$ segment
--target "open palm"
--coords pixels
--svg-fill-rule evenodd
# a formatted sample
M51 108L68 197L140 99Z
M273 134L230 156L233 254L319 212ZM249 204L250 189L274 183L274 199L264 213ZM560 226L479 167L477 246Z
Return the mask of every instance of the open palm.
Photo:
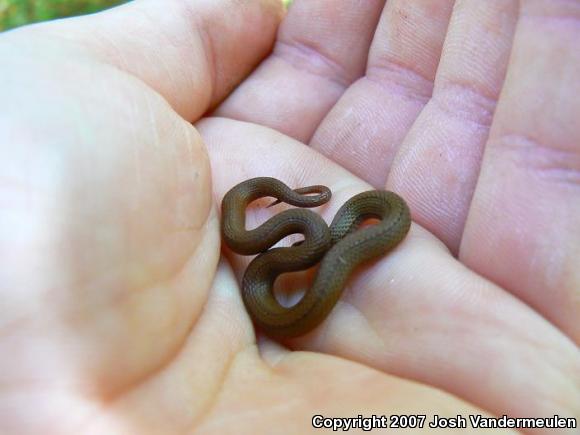
M580 100L579 3L542 1L365 1L297 0L278 29L282 13L279 1L141 1L97 15L31 27L0 35L2 105L0 120L2 180L0 198L1 367L0 426L1 433L303 433L311 429L312 415L335 416L488 414L533 417L580 417L580 285L578 216L580 212ZM294 187L326 183L333 191L333 201L318 210L328 222L345 199L371 187L393 189L407 198L415 222L407 239L391 255L357 271L330 317L309 335L280 344L256 334L240 300L238 280L248 260L229 253L220 261L218 201L235 184L253 176L274 176ZM255 225L277 210L249 209L249 225Z

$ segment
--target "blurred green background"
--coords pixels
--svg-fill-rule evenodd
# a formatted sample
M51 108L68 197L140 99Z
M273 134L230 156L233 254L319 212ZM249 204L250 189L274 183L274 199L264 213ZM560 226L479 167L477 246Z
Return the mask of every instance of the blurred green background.
M128 1L129 0L0 0L0 31L6 30L29 23L96 12ZM288 6L293 0L281 0Z
M29 23L82 14L91 13L126 2L128 0L0 0L0 31L9 29Z

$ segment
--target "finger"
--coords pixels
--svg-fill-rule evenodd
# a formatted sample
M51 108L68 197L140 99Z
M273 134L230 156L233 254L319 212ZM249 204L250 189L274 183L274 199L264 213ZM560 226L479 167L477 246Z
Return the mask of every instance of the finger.
M568 334L578 343L580 338L580 271L578 264L580 249L580 234L577 229L580 212L580 125L577 120L580 109L580 53L578 49L580 6L579 2L555 2L535 0L522 2L509 69L490 135L481 172L461 248L461 257L470 267L503 286L536 309Z
M308 142L319 123L347 87L363 73L369 46L384 0L370 0L361 5L360 1L352 0L342 1L338 8L333 0L298 0L293 3L281 27L276 45L273 53L248 80L243 83L217 110L217 115L256 123L276 129L304 142Z
M271 49L277 27L282 15L282 3L277 0L252 0L243 2L232 0L179 0L157 1L139 0L95 15L56 22L22 30L35 35L54 51L66 50L79 55L84 55L88 52L98 60L107 63L136 77L160 93L179 114L189 121L195 120L225 97L258 63Z
M517 15L517 3L510 0L496 0L483 2L475 0L462 0L456 2L445 43L432 97L414 124L399 150L388 180L388 186L408 199L415 220L438 237L457 255L458 249L481 163L484 146L487 139L496 103L505 77Z
M438 241L417 225L413 225L407 239L386 258L355 273L339 303L322 326L303 339L289 343L293 348L317 350L350 358L392 374L436 386L497 414L518 416L563 414L576 415L580 410L577 392L579 386L577 350L567 338L527 306L492 284L480 278L455 260ZM269 130L247 124L215 119L203 121L198 125L209 149L212 166L218 175L214 186L219 200L231 186L247 178L260 175L276 176L292 186L316 184L323 181L333 189L333 198L327 208L322 208L323 217L329 221L340 205L355 194L369 187L311 149ZM234 267L240 269L244 266L234 257ZM255 214L249 212L249 222L255 221ZM261 157L268 152L268 162Z
M392 0L387 2L371 46L366 74L349 88L325 118L312 139L311 145L333 160L376 187L383 187L394 156L404 137L431 95L434 79L449 18L454 0L445 0L434 3L429 0L412 1Z

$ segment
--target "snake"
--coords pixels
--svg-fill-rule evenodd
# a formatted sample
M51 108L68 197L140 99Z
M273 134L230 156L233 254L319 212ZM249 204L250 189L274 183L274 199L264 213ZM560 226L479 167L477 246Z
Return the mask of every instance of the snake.
M226 193L221 203L221 232L224 242L233 252L243 255L257 255L249 264L242 278L242 300L254 323L269 336L276 338L290 338L304 335L322 323L340 299L349 277L358 266L370 260L384 255L396 247L406 236L410 228L411 220L409 208L404 200L396 193L384 190L373 190L360 193L352 197L341 206L329 226L318 214L307 209L325 204L331 199L332 193L326 185L316 185L292 189L280 180L270 177L257 177L239 183ZM286 307L281 305L274 295L274 281L283 273L305 270L320 263L311 286L294 306ZM253 201L265 197L272 197L277 200L269 206L282 202L299 208L288 209L270 218L255 229L247 230L245 224L247 207ZM302 234L305 239L289 247L271 247L290 234ZM375 219L377 223L363 226L364 221Z

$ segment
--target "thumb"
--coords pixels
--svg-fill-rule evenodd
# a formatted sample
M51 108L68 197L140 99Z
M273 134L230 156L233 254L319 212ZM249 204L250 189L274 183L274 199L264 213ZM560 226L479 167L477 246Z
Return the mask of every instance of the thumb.
M1 381L35 382L45 395L48 380L60 390L64 384L112 395L145 378L174 356L202 306L220 250L216 220L211 214L211 176L202 140L190 123L214 105L269 51L281 13L279 0L138 0L101 14L25 27L0 35L0 86L4 104L0 109L0 171L6 171L1 184L0 206L0 255L5 263L0 273L1 315L0 351L10 356L0 363ZM178 113L167 110L167 101Z
M162 95L181 116L190 121L195 121L206 111L221 101L270 51L284 10L281 0L255 0L247 1L225 0L137 0L95 15L47 23L25 28L27 32L36 29L44 40L51 33L61 44L64 36L67 43L79 46L85 52L138 78Z

